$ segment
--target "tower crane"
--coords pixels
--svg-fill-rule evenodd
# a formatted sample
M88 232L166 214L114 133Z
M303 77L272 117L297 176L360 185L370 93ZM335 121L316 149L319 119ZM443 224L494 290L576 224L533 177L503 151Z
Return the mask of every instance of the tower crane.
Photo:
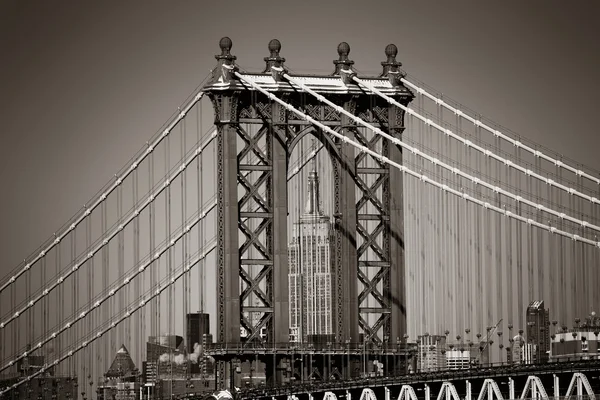
M500 319L496 324L489 329L487 334L486 339L484 346L480 350L475 360L474 359L474 364L477 365L481 362L481 357L482 353L486 350L489 345L491 338L496 331L498 327L504 319Z

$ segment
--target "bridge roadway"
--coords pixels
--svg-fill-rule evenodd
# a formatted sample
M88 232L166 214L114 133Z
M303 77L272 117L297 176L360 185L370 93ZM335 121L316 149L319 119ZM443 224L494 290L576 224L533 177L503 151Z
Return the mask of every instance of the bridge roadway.
M466 388L467 381L472 384L470 397L476 399L479 394L484 380L489 379L496 381L505 399L509 398L508 380L512 380L515 384L514 393L518 399L530 376L536 376L540 378L549 396L552 397L556 392L555 384L560 381L559 389L560 396L564 396L574 374L579 373L586 375L594 393L600 393L600 359L592 360L577 360L555 363L520 365L502 363L504 364L487 367L476 367L468 369L413 373L415 374L388 377L374 377L324 382L289 384L276 387L267 387L244 389L237 393L236 399L286 399L292 395L302 398L310 398L309 394L316 400L322 399L326 392L333 392L338 398L350 396L359 400L363 389L368 388L373 389L379 399L385 399L383 394L386 388L390 390L390 399L397 399L402 385L411 385L415 391L423 391L425 386L429 387L432 399L438 398L438 392L444 382L449 382L454 384L460 397L470 400Z

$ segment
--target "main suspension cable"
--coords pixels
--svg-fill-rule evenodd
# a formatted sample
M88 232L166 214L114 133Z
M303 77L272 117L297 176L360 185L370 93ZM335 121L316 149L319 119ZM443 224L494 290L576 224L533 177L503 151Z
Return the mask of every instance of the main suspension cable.
M457 115L486 130L495 136L503 139L511 144L528 152L538 158L541 158L552 163L558 167L563 168L570 171L578 176L584 177L600 185L600 178L591 175L578 168L573 167L566 163L560 160L547 155L542 152L524 144L518 140L510 138L508 135L504 134L500 131L489 126L484 123L479 119L474 118L460 110L451 106L446 102L413 83L402 77L401 81L406 85L416 90L418 93L427 97L439 105L447 109ZM596 199L595 203L598 204L598 199ZM585 199L587 196L583 195ZM542 176L542 181L544 180Z
M0 329L4 328L10 323L19 317L25 311L37 303L60 285L83 264L92 259L94 255L104 247L132 221L150 204L154 202L155 198L166 189L170 186L171 182L181 174L189 165L212 141L216 136L217 132L215 129L209 136L207 140L202 144L185 160L180 165L178 169L172 174L165 179L164 184L160 186L152 193L146 199L140 206L134 207L123 223L117 225L117 227L109 234L100 239L99 244L91 250L88 246L87 253L79 261L72 265L71 269L64 275L59 277L57 281L46 287L36 298L29 300L24 308L16 312L5 321L0 322Z
M109 324L109 326L100 330L95 335L90 331L88 336L92 337L88 340L84 341L73 349L51 362L47 363L37 371L29 375L10 386L0 391L0 398L10 391L15 389L24 383L30 381L37 376L45 373L66 359L71 357L109 332L122 322L131 317L134 313L142 308L151 300L158 296L172 285L182 276L191 270L198 262L209 254L216 248L216 244L213 239L213 243L203 252L198 254L191 260L187 266L183 267L179 273L170 279L164 279L161 283L167 282L166 286L161 286L160 283L153 287L147 292L152 293L147 297L141 299L138 304L130 308L128 307L124 314L119 318Z
M386 163L399 169L404 172L417 178L424 182L429 183L466 200L476 203L483 207L497 212L506 216L538 227L574 240L578 240L590 245L600 248L600 242L598 242L569 233L530 219L525 218L517 214L505 210L471 196L450 188L435 181L430 179L423 174L419 174L362 145L335 131L275 96L247 77L237 72L233 72L236 76L249 85L271 99L277 102L300 117L324 130L346 143L350 144L356 148L381 160ZM414 149L408 149L415 153ZM448 169L453 172L454 170Z
M131 272L123 273L126 277L114 287L109 290L106 295L102 296L94 302L93 301L88 304L88 309L83 311L71 321L67 323L56 331L40 340L32 350L39 349L44 345L73 326L74 324L83 319L89 314L100 307L103 303L110 299L123 288L128 286L132 280L142 273L165 253L168 251L195 226L209 214L217 205L217 201L214 197L196 217L192 218L186 225L182 225L182 231L170 240L165 241L166 246L152 255L144 262L130 275ZM10 367L20 360L28 356L30 352L25 350L22 354L0 367L0 372Z
M52 249L61 242L64 237L71 232L90 215L92 211L105 201L109 194L113 192L140 164L152 151L158 145L169 135L172 130L185 116L193 106L203 98L204 93L196 89L197 93L175 118L149 146L146 150L128 166L120 177L112 184L94 201L90 201L91 205L86 205L84 210L81 215L77 218L61 233L55 234L51 243L43 249L31 260L26 262L24 266L10 277L0 288L0 294L41 259ZM199 86L199 88L203 88L204 83L210 75L209 74Z
M348 112L314 91L285 72L283 76L292 84L311 94L320 101L328 105L362 125L370 129L374 132L384 137L416 155L426 159L434 164L463 177L492 190L497 191L515 200L559 217L600 232L600 227L583 220L578 219L562 213L560 213L541 204L530 201L501 188L490 184L466 173L457 168L453 168L449 165L410 146L398 139L384 132L378 128L364 121L360 118ZM354 80L366 86L359 78L354 77ZM434 123L428 120L428 123L432 124ZM240 76L244 75L235 72ZM249 80L246 76L245 81Z

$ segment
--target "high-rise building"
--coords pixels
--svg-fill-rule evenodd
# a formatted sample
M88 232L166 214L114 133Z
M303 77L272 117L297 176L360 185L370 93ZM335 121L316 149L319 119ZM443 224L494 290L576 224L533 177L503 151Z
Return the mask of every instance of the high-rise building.
M526 337L528 343L534 345L535 350L532 356L535 362L545 362L548 360L550 348L550 329L549 310L544 308L544 301L532 301L527 308L526 317L527 326Z
M203 335L210 335L210 325L209 314L205 313L197 312L199 313L188 313L186 317L187 319L187 330L186 334L187 348L188 354L194 353L194 344L201 344L202 342Z
M319 179L313 158L312 169L308 178L308 198L306 202L305 209L298 222L294 224L293 237L288 249L289 267L289 299L290 321L290 342L296 342L328 341L333 340L333 300L332 287L334 274L331 258L332 233L329 217L324 215L321 209L319 189Z

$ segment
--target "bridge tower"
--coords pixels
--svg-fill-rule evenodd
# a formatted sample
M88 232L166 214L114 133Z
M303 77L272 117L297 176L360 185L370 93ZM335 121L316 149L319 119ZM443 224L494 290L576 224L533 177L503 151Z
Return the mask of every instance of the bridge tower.
M219 386L223 386L228 376L234 376L240 362L256 359L264 363L267 380L273 383L284 383L293 377L309 352L305 345L289 344L288 245L288 205L287 170L291 152L304 136L310 134L322 143L332 160L334 203L334 244L332 254L335 274L333 292L335 342L321 348L310 347L311 366L317 357L321 379L330 379L335 368L341 377L354 377L358 369L353 350L374 346L389 356L392 365L406 330L403 212L403 179L402 172L376 160L367 168L364 160L368 155L359 152L349 144L332 137L253 88L237 75L236 57L231 54L232 41L226 37L220 40L221 53L211 81L203 89L213 102L217 131L218 254L217 259L217 344L209 351L219 363ZM265 58L266 68L260 73L241 74L336 131L371 148L377 147L391 160L402 163L402 150L379 136L369 137L348 118L286 80L285 59L280 56L281 43L273 39L268 46L270 55ZM331 75L293 75L306 85L329 100L394 136L401 137L404 127L404 111L362 90L352 80L354 63L347 57L351 49L346 42L338 46L339 59L334 61L335 69ZM396 46L390 44L385 50L386 55L381 76L363 79L404 105L412 100L413 94L402 85ZM296 373L297 379L310 379L311 370L306 373ZM259 299L259 305L249 301L250 296ZM365 299L370 296L376 300L367 305ZM232 387L236 378L228 380Z

